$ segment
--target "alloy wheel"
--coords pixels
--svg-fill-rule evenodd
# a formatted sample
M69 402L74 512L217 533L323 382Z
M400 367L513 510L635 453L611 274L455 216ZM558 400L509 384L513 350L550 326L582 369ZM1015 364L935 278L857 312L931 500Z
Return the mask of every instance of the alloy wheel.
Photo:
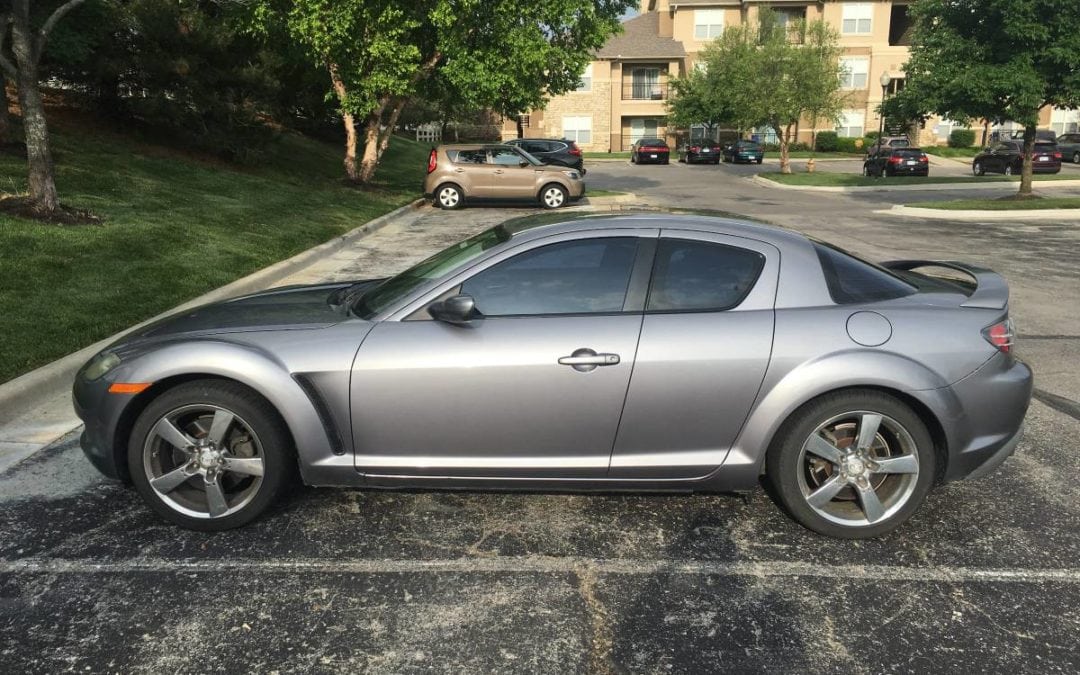
M265 467L263 446L249 424L232 411L212 404L193 404L177 408L160 417L147 436L143 448L143 468L150 487L158 498L172 510L189 517L203 519L222 518L243 509L257 494L262 484Z
M854 527L871 526L889 519L907 504L916 490L920 469L916 445L910 432L892 417L862 409L833 416L817 427L804 442L798 458L797 480L805 503L818 515L835 524Z
M973 166L973 174L976 176L980 176L984 175L984 171L982 166L980 162L976 162Z
M1005 167L1003 172L1005 176L1011 176L1013 173L1013 169L1011 165Z
M544 191L542 195L542 199L545 206L549 208L557 208L563 205L566 197L564 190L562 188L555 186L548 186Z
M449 186L445 186L439 191L438 198L440 206L449 209L455 208L460 202L461 197L459 192L456 188Z
M1072 159L1073 163L1080 164L1080 151L1078 151L1073 153Z

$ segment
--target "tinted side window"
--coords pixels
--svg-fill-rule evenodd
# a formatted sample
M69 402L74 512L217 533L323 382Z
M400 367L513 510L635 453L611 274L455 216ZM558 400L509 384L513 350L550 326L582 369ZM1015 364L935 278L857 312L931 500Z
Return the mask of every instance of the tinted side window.
M638 244L636 237L577 240L548 245L522 253L477 274L463 284L461 292L474 298L477 310L486 317L622 312Z
M759 276L765 261L764 256L754 251L714 243L676 239L661 239L657 250L647 305L647 311L720 311L736 307L749 293Z
M485 164L487 161L485 150L471 150L449 151L452 161L456 163Z
M913 286L895 276L886 270L859 259L839 249L816 241L814 246L822 267L831 298L838 304L849 304L880 301L898 298L913 294L917 290Z
M539 141L526 141L520 143L520 147L527 152L534 154L546 152L548 148L546 143Z

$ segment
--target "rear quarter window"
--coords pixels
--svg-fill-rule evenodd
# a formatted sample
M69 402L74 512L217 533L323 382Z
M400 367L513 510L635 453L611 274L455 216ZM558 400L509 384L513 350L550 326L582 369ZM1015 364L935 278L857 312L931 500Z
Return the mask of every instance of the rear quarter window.
M831 298L838 305L876 302L899 298L914 294L917 289L912 285L882 268L862 260L840 249L821 242L812 242L820 262Z
M723 311L738 306L749 293L760 275L765 259L761 254L750 250L708 242L665 238L660 241L656 254L646 309L651 312L686 312Z
M485 164L487 161L486 151L482 149L477 150L450 150L447 153L452 162L456 163L473 164Z

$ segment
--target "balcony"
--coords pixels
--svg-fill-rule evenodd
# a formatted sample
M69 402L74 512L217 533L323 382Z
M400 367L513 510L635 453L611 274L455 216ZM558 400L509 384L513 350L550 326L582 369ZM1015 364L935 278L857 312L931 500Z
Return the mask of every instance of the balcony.
M622 89L622 100L656 101L668 99L669 87L667 79L656 81L623 84Z

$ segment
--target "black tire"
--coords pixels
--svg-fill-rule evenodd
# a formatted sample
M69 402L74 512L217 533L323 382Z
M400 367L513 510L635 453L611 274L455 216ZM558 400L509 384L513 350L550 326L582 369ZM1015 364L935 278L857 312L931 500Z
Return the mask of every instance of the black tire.
M757 164L762 164L763 162L763 158L758 158L756 161Z
M720 159L718 158L719 159L714 159L711 163L714 165L719 165L720 163Z
M434 193L433 205L439 208L447 210L455 210L464 207L465 197L463 191L457 184L451 183L445 183L438 186Z
M567 190L562 186L556 183L550 183L543 186L538 195L538 200L541 206L546 209L556 209L567 205L569 196Z
M297 463L290 433L277 411L261 395L238 383L224 380L208 379L184 383L164 392L149 404L136 421L129 442L127 460L134 486L149 507L165 520L189 529L201 531L219 531L239 527L258 517L295 482ZM198 472L166 491L169 496L165 497L151 486L149 473L163 454L182 455L174 446L161 442L155 430L159 421L177 415L176 428L183 430L179 423L185 410L191 409L194 416L204 407L212 407L235 415L224 434L231 432L231 439L223 439L222 448L232 441L227 454L237 459L260 458L262 474L258 481L250 474L231 473L230 468L218 472L223 486L227 479L237 490L231 505L226 493L225 504L231 512L212 518L206 486L210 480L204 476L201 484ZM201 490L208 513L202 516L188 515L181 511L185 503L197 504ZM259 454L239 455L244 438ZM189 455L186 466L198 467L200 462ZM212 426L201 440L211 438ZM172 496L183 487L185 493ZM236 434L240 434L241 443L238 447ZM247 483L248 492L239 491Z
M924 500L936 477L935 451L932 438L918 415L902 402L880 391L853 389L820 396L801 407L782 425L768 451L766 463L766 477L776 498L792 518L809 529L828 536L855 539L876 537L890 532L909 518ZM846 420L849 412L853 420L867 413L882 416L873 444L882 443L885 448L907 446L905 457L917 457L917 473L872 473L868 464L862 479L876 496L885 487L886 500L878 504L886 505L880 518L873 522L865 515L867 509L855 485L840 480L840 465L821 460L816 453L806 453L804 448L819 427L835 419ZM815 462L832 471L823 475L845 486L822 506L823 510L835 509L836 514L828 517L810 505L804 489L811 491L824 486L810 483L816 475ZM906 432L906 436L891 429L892 423ZM891 497L897 501L888 503L890 488L894 490ZM890 445L889 434L893 434L894 446ZM881 481L875 488L870 481ZM857 425L847 432L855 434ZM860 518L868 522L856 522Z
M870 177L870 171L868 165L864 163L864 165L862 169L862 175L865 177Z
M1009 176L1013 175L1014 171L1014 170L1011 164L1004 166L1003 173L1005 176Z
M664 165L668 165L669 164L669 160L670 159L666 158L662 160L662 164Z
M1072 162L1076 164L1080 164L1080 151L1076 151L1072 156Z
M630 163L632 164L636 164L637 162L635 153L631 152Z
M974 161L972 168L973 174L976 176L985 176L985 168L983 164L979 161Z

